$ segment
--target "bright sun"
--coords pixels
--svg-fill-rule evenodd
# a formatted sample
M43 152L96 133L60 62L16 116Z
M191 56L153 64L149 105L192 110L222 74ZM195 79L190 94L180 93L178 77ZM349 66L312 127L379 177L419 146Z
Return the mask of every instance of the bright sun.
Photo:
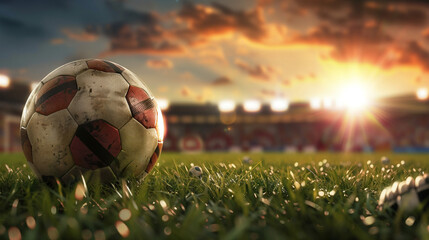
M359 112L365 110L370 104L371 103L369 89L365 86L363 84L357 83L353 83L346 86L342 89L340 91L340 104L345 107L348 111L353 112Z

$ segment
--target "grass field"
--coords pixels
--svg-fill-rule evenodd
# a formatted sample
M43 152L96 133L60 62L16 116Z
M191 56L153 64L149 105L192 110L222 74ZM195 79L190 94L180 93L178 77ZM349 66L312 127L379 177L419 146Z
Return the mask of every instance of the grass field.
M429 213L420 212L411 217L400 212L395 214L390 210L379 211L376 207L378 197L382 189L397 180L403 180L408 176L416 176L429 171L429 155L389 155L392 164L384 168L380 162L380 155L350 154L266 154L250 154L254 164L244 166L241 161L243 154L203 154L193 155L164 153L151 174L140 184L130 179L107 186L93 186L86 190L82 183L74 187L57 186L52 189L38 181L27 166L22 154L0 154L0 238L4 239L22 236L23 239L115 239L123 237L134 239L245 239L342 239L429 239ZM202 179L189 176L188 170L192 164L201 166L204 172Z

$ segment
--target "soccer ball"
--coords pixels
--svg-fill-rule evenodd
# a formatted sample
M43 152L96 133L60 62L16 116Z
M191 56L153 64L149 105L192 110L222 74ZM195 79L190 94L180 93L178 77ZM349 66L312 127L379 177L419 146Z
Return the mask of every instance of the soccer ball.
M162 149L164 133L164 124L162 114L156 101L145 84L131 71L115 63L97 59L88 59L71 62L56 69L44 78L31 93L25 105L20 123L22 147L29 165L37 176L45 182L51 182L58 178L63 184L70 184L84 177L86 181L91 181L111 182L118 178L129 177L143 178L151 171L160 155Z
M194 177L201 177L202 173L203 173L201 167L197 166L192 167L189 171L190 175Z
M382 159L381 160L382 164L386 165L390 164L390 159L388 157L384 156L380 158Z
M248 156L244 156L242 159L242 163L245 164L252 164L253 160Z

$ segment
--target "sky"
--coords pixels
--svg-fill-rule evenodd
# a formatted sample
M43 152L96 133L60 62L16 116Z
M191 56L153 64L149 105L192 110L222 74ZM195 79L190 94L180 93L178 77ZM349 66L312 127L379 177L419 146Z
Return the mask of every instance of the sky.
M255 99L266 102L276 98L286 98L292 101L307 101L313 98L335 98L354 86L364 88L368 95L375 98L394 96L414 93L418 87L429 87L429 1L423 0L241 0L195 0L191 1L173 0L75 0L71 1L49 0L0 0L0 73L9 75L14 81L31 82L39 81L52 70L65 63L83 58L103 58L116 62L136 73L149 87L156 97L168 99L173 102L204 103L216 103L225 98L241 102L247 99Z

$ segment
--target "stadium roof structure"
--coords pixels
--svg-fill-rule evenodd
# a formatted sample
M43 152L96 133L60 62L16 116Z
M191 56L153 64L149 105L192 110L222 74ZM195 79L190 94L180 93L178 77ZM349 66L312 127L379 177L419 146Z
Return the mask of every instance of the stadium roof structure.
M29 84L25 84L20 81L13 79L10 85L6 88L0 88L0 113L7 113L13 115L20 115L27 99L31 91L31 87Z
M243 105L238 105L234 111L228 112L220 112L217 105L211 104L173 104L164 112L167 117L167 121L171 124L182 124L199 123L203 124L207 123L216 124L249 123L276 123L301 122L328 121L339 118L348 111L344 109L321 109L315 110L310 108L310 103L300 102L291 103L287 111L279 112L272 111L269 104L263 104L259 112L251 112L245 111ZM401 96L381 99L371 108L382 114L387 118L395 118L417 114L424 114L429 113L429 105L427 101L418 101L414 95Z

